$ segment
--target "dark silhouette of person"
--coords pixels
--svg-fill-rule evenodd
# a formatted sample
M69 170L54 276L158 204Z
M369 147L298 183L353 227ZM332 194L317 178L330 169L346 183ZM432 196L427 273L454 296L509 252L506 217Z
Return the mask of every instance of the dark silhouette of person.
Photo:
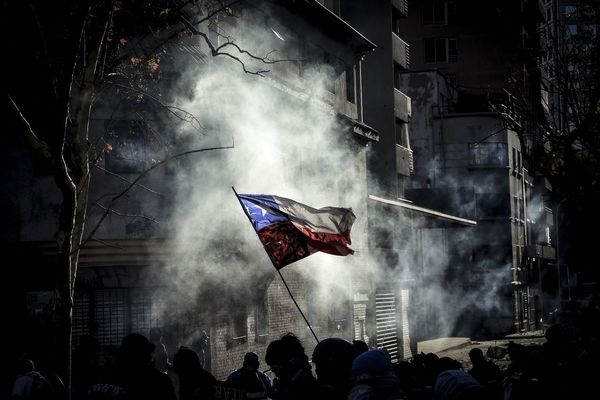
M324 399L328 397L322 393L316 380L311 371L311 366L309 362L303 346L297 337L290 332L280 339L273 341L268 345L265 358L266 362L276 376L273 383L273 398L277 400Z
M157 327L150 328L148 340L155 346L153 361L155 368L161 372L167 374L172 365L168 351L166 346L164 342L164 338L161 329Z
M15 381L13 386L12 395L12 400L25 399L48 399L52 397L54 393L51 384L45 377L35 370L34 362L28 358L22 358L19 362L19 375Z
M313 351L312 360L315 365L315 371L318 381L321 386L325 386L332 392L329 398L336 399L346 399L352 386L352 364L357 354L353 344L346 340L341 338L328 338L319 342Z
M436 371L435 376L436 374L436 379L438 374L444 371L451 370L461 370L462 368L462 364L458 361L452 358L448 357L442 357L437 360L435 367Z
M432 400L486 400L487 398L483 386L478 382L469 374L462 370L453 369L441 372L437 377L433 387L432 396Z
M106 387L93 385L94 398L126 398L132 400L144 400L148 399L159 400L177 400L173 385L169 377L154 368L152 361L152 354L156 347L143 335L134 332L124 337L117 352L113 378L110 386L111 396L105 396L102 392Z
M73 351L72 360L72 390L74 398L83 398L87 395L90 385L97 381L99 373L99 369L98 360L100 348L92 335L81 335L79 342L79 346Z
M369 350L369 347L367 343L362 340L353 340L352 343L353 345L357 356Z
M348 397L349 400L399 400L407 398L404 392L401 388L399 379L394 371L389 353L380 349L372 349L357 356L352 363L352 376L354 384Z
M483 351L479 348L473 348L468 354L473 366L468 372L472 376L489 391L495 394L494 397L497 397L497 395L501 390L502 373L499 367L492 361L485 358Z
M419 360L423 369L423 386L433 387L436 378L440 371L440 360L439 356L434 353L428 353L420 355Z
M209 347L210 343L210 338L206 330L200 328L197 333L198 335L194 341L189 346L196 351L199 357L202 367L206 369L210 367L210 351Z
M242 368L237 369L230 374L225 382L235 387L246 392L247 392L252 399L266 399L272 396L272 383L269 377L260 371L258 369L260 364L258 355L252 351L245 354Z
M173 357L173 368L179 379L179 400L191 400L214 399L214 384L217 382L213 375L203 369L198 354L189 347L181 346Z

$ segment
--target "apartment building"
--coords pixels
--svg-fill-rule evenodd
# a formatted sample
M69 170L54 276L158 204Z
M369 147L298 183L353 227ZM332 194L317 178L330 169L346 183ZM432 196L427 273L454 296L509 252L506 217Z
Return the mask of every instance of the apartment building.
M372 345L386 349L394 359L410 358L417 349L417 342L447 334L446 318L439 318L433 304L442 301L436 293L440 292L438 282L432 283L425 271L439 271L448 261L449 247L456 232L474 227L475 221L427 207L406 198L405 187L413 174L416 161L413 157L411 126L414 118L412 100L400 85L402 73L411 69L412 52L400 29L407 24L411 11L407 1L372 2L342 1L330 5L331 9L375 43L377 47L362 64L361 75L363 79L363 102L364 122L379 132L379 140L369 146L368 160L369 178L369 232L368 236L374 286L374 296L369 303Z
M483 336L535 328L544 317L541 275L554 260L555 254L549 235L542 236L540 232L553 232L552 212L541 199L549 189L547 182L532 171L522 155L537 137L534 131L540 103L539 70L532 50L537 42L537 24L542 18L541 4L534 1L515 1L496 6L484 2L431 0L423 2L408 2L411 13L401 32L411 47L411 71L403 74L400 87L413 99L413 118L411 126L411 141L415 157L415 173L410 180L407 197L416 202L423 202L477 221L477 226L463 236L446 275L456 291L454 296L466 300L461 318L457 320L455 333L479 332Z

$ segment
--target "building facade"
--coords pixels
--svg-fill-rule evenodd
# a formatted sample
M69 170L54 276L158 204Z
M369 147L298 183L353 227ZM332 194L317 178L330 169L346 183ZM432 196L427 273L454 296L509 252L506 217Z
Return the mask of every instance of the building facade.
M468 299L455 332L478 332L484 336L536 328L545 317L543 304L546 297L542 290L540 277L553 261L555 254L549 235L542 236L539 232L553 232L552 212L541 199L549 189L543 178L537 176L523 156L536 139L535 126L539 117L540 83L536 54L537 23L541 20L541 6L536 2L508 2L497 8L477 1L434 1L408 3L412 12L403 32L411 48L412 71L403 74L401 87L413 100L413 118L411 140L415 154L415 174L411 177L408 198L417 202L426 202L477 221L477 227L464 236L453 267L448 270L458 297ZM483 302L484 294L494 293L495 304Z
M363 122L360 64L375 46L357 31L316 1L248 1L198 25L192 23L209 13L194 6L186 10L189 34L166 46L157 73L162 74L146 96L121 81L98 92L90 126L91 143L106 149L93 168L85 236L95 234L81 249L73 312L73 349L77 349L84 335L93 337L108 358L125 334L137 332L148 335L151 328L160 328L171 353L180 345L190 346L200 354L206 368L221 380L241 365L245 351L254 351L263 357L267 343L290 331L301 339L309 355L316 342L272 266L232 192L231 186L243 193L265 193L283 195L316 207L335 206L352 207L358 219L351 235L356 256L341 258L316 254L281 271L318 338L334 336L370 341L366 320L366 306L372 292L366 240L367 192L366 146L378 138L377 132ZM3 200L14 212L14 223L4 227L3 244L9 259L19 260L22 267L14 276L23 286L14 286L8 291L23 302L13 316L19 331L15 348L41 355L48 345L43 334L51 320L54 249L53 239L60 196L46 170L40 169L26 144L16 140L8 144L6 161L18 166L3 181ZM231 151L221 150L197 159L183 157L154 170L135 184L131 183L144 171L173 154L216 145L227 146L234 141ZM211 39L212 45L236 57L212 57L202 34ZM231 42L264 58L265 63L240 53ZM130 67L141 69L150 60L132 56ZM126 191L117 203L109 200Z
M412 51L403 32L411 18L412 11L407 1L395 1L371 3L356 1L342 1L333 9L378 46L362 65L364 112L365 123L379 132L379 140L371 145L368 156L369 189L369 246L372 263L375 300L371 308L373 331L377 338L374 345L386 348L395 359L410 358L417 350L417 342L449 334L449 320L437 309L446 291L437 278L448 261L448 256L455 244L452 239L459 231L471 229L475 225L475 221L406 199L406 190L409 181L416 172L417 161L413 155L411 127L414 119L414 101L402 85L402 74L412 68Z

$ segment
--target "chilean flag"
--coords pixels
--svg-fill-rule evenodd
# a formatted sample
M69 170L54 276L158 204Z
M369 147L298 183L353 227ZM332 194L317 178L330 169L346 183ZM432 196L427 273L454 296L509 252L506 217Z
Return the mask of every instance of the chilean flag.
M261 195L239 194L238 197L275 267L280 269L287 265L319 251L335 255L344 256L355 252L347 246L351 243L350 232L352 225L356 218L351 210L345 208L327 207L316 209L287 198L270 195Z

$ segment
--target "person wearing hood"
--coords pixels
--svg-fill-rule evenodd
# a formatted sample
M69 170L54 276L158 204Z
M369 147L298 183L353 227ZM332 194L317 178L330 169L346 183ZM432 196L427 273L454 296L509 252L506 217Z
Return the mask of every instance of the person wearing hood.
M351 400L402 400L406 399L406 395L400 386L400 381L394 372L390 355L382 349L373 349L360 354L354 361L352 365L352 377L354 381L354 385L351 390L348 399Z

